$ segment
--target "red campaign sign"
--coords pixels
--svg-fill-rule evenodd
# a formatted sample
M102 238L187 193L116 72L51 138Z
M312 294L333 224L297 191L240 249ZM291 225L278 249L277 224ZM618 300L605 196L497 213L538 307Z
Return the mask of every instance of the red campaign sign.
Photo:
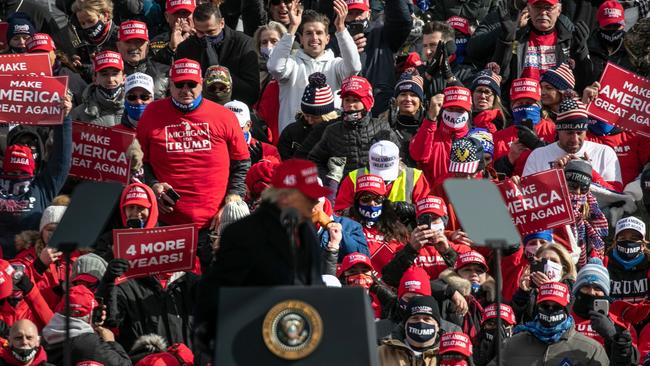
M587 110L590 115L598 119L646 137L650 138L650 80L644 78L613 64L607 63L600 80L601 87L597 98L589 104Z
M80 122L73 122L72 141L73 139L72 164L69 175L84 179L99 181L115 181L128 185L130 169L130 162L126 154L127 149L135 137L135 133L113 128L98 126Z
M520 235L525 235L547 229L569 224L574 222L573 212L563 170L559 169L551 169L521 178L520 185L516 185L509 179L496 183L498 187Z
M42 125L55 125L62 124L65 112L62 105L65 98L68 80L68 76L54 77L18 75L0 75L0 122L8 123Z
M8 44L7 40L6 39L8 28L8 23L6 22L0 22L0 51L2 51L7 48Z
M8 54L0 55L0 75L28 75L53 76L52 73L51 65L48 53L23 53L21 54Z
M124 259L129 262L129 269L123 277L128 278L147 276L157 273L193 270L198 238L196 229L193 224L186 224L173 226L159 227L148 229L125 229L113 230L113 249L114 257Z

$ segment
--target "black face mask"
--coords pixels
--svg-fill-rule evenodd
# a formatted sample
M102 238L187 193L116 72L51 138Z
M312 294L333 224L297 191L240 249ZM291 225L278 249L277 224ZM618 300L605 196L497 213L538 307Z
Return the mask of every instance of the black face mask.
M145 223L143 220L139 219L129 219L128 221L127 219L126 226L129 228L134 228L139 229L144 228Z
M99 20L98 21L95 25L94 25L89 28L83 29L83 31L86 36L91 42L95 43L99 43L103 37L104 36L107 25L103 21Z
M11 49L13 53L17 53L17 54L21 53L25 53L27 52L27 48L25 47L16 47L10 46L10 50Z
M618 46L625 34L625 29L615 30L610 30L600 29L599 35L601 40L603 41L605 45L610 46Z
M101 86L97 84L97 87L99 91L102 95L104 97L107 99L112 100L118 97L121 92L122 92L124 88L123 85L116 88L109 89Z
M548 312L544 309L539 308L538 311L538 319L542 326L549 328L554 328L565 321L567 318L567 313L565 309L560 309L552 312Z
M364 33L368 28L369 26L369 22L367 18L362 20L356 20L348 22L345 22L345 24L348 29L349 30L357 28L357 29L361 28Z
M33 359L36 355L39 348L37 347L32 348L22 349L11 347L12 355L19 361L23 363L27 363Z
M593 310L594 304L595 299L604 299L604 297L590 295L582 293L578 291L578 292L575 296L575 300L573 306L573 311L578 315L583 318L588 319L589 317L589 311Z
M343 111L342 113L342 117L345 124L352 127L356 127L360 121L364 118L367 113L364 108L360 110Z
M424 343L436 337L437 331L436 327L434 325L422 322L417 322L415 323L405 323L406 333L409 338L419 343Z
M642 244L641 242L626 240L620 240L616 242L615 250L620 257L625 260L632 260L642 254Z

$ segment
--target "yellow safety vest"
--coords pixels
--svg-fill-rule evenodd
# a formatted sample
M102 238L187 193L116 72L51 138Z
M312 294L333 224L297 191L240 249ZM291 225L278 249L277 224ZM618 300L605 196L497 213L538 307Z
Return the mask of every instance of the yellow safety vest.
M408 167L405 169L400 172L396 180L392 182L391 190L388 195L388 199L393 202L404 201L412 204L412 195L415 183L419 180L422 173L421 170ZM360 176L369 174L368 169L366 168L359 168L349 173L349 176L353 184L354 189L356 192L356 186L357 178Z

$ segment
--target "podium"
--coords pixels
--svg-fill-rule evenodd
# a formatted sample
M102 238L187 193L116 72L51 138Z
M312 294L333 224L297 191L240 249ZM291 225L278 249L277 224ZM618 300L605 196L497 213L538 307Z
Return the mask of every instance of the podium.
M219 295L214 365L299 365L320 366L359 365L378 366L375 326L369 298L361 288L339 288L286 286L276 287L221 288Z

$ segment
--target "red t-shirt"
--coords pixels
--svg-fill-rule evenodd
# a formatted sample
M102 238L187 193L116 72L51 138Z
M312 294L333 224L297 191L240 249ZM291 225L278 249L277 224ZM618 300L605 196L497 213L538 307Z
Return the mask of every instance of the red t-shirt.
M650 157L650 149L646 148L650 145L650 139L638 135L627 131L624 131L615 135L597 136L588 131L586 140L609 146L614 149L620 163L623 186L627 185L637 177Z
M391 261L396 253L403 248L404 244L397 240L385 241L384 236L378 231L376 227L368 227L362 224L364 235L367 241L371 260L374 269L377 273L381 273L383 267Z
M152 102L147 108L138 123L137 136L144 154L144 161L150 164L157 179L170 185L181 196L171 214L160 214L161 221L170 225L193 223L199 228L207 226L218 210L225 196L229 178L230 160L249 160L249 152L236 116L225 107L204 99L198 108L188 113L183 113L173 106L170 97L162 100Z
M523 75L540 75L550 68L555 67L557 63L555 49L557 42L557 32L555 31L548 34L539 34L534 31L531 31L528 41L527 49L524 62L524 71ZM536 69L534 70L526 70L528 69Z

